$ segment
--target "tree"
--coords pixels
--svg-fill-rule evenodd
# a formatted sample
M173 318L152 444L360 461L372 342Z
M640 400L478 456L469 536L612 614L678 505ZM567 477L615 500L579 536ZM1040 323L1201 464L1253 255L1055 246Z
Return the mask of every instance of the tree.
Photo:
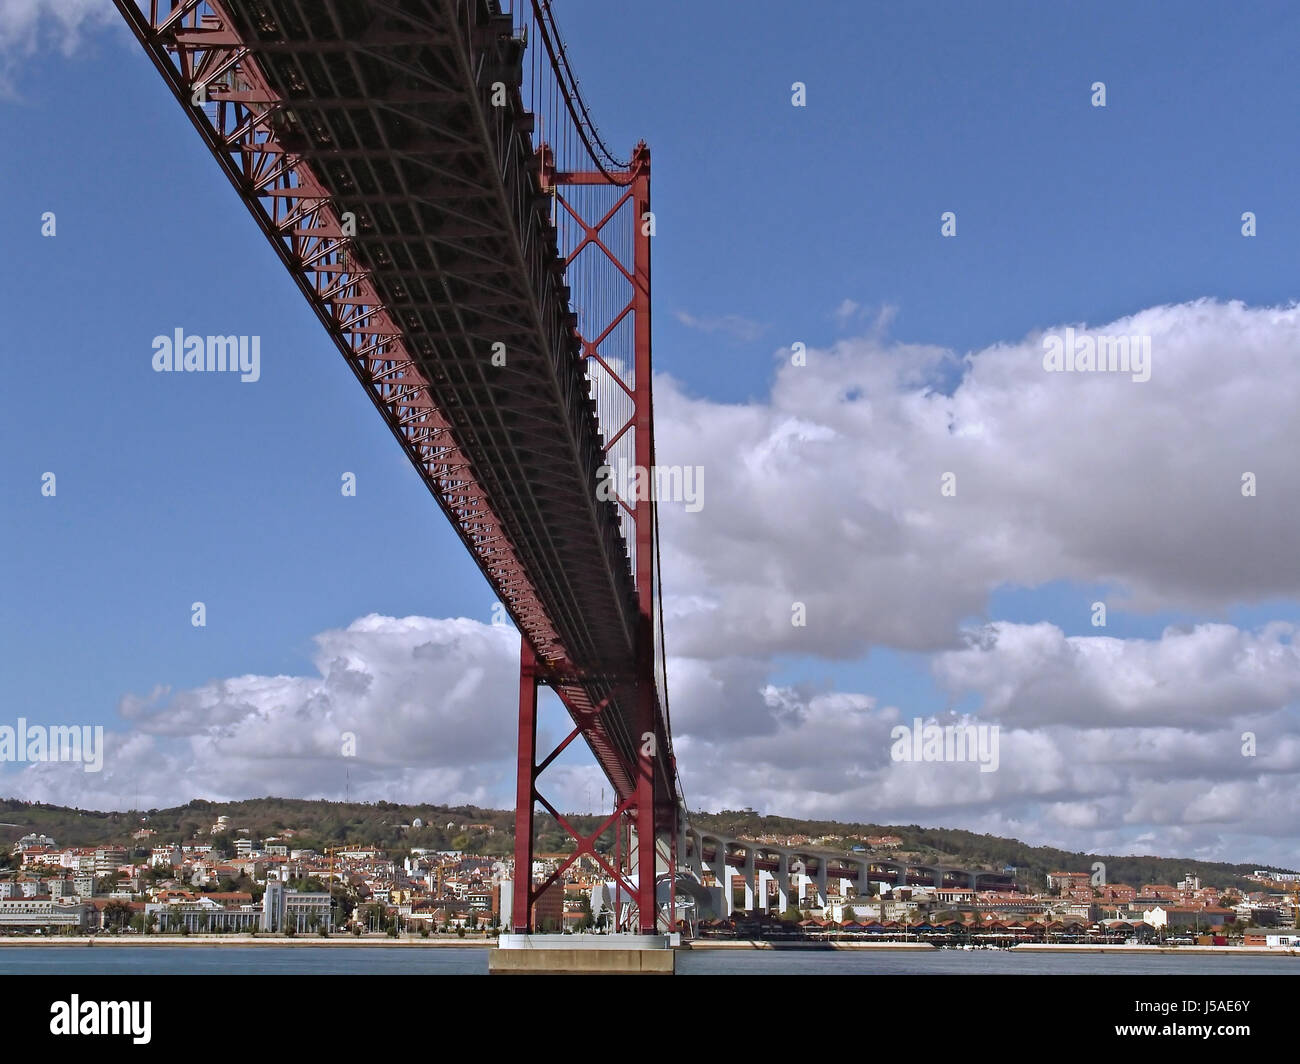
M112 900L104 908L102 916L104 928L116 930L133 924L135 917L129 903L118 900Z

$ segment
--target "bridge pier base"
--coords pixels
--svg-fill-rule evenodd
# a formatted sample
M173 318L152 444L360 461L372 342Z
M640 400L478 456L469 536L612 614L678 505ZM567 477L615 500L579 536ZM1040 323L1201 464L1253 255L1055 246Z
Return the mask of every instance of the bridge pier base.
M679 945L679 936L623 934L609 935L548 935L502 934L497 948L491 950L489 956L489 974L675 974L675 945Z

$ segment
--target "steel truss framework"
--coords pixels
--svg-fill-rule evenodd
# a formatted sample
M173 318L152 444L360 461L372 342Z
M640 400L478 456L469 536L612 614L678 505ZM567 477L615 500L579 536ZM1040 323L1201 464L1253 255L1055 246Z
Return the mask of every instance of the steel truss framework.
M536 789L536 777L554 758L535 761L535 684L551 685L574 719L574 733L588 743L617 794L616 820L635 819L641 856L653 871L654 836L678 831L680 803L667 723L654 682L654 501L598 501L594 490L610 449L630 430L641 462L652 465L649 238L638 226L634 263L621 263L605 244L603 219L583 221L589 240L562 256L550 211L570 208L559 189L602 182L625 186L638 220L649 207L649 152L640 147L628 173L554 173L519 94L524 47L494 0L113 0L522 632L518 818L530 857L533 797L576 836ZM636 357L632 421L602 437L585 365L601 358L602 335L582 337L565 280L574 257L599 251L631 282ZM639 883L642 929L653 928L653 873ZM635 572L621 527L620 508L633 517ZM525 921L538 891L519 873L527 896L514 913ZM509 86L508 106L492 105L493 86Z
M654 607L656 528L653 492L616 499L628 518L635 550L638 609L637 640L638 776L635 790L619 796L613 813L590 835L582 833L548 801L538 786L538 777L577 738L585 735L605 706L597 705L592 713L574 713L575 726L549 754L537 760L537 688L549 678L526 640L521 645L515 869L512 921L517 932L529 929L534 903L580 858L587 855L613 879L619 891L635 901L640 933L656 932L656 750L666 750L675 777L665 717L659 713L655 677ZM542 149L541 186L554 192L555 210L569 216L580 235L565 259L566 271L583 255L597 256L622 282L627 301L615 304L609 320L594 319L590 337L577 328L583 358L598 363L630 400L631 411L622 424L610 426L607 455L629 431L633 437L632 452L640 466L654 468L651 337L650 204L650 153L643 143L635 152L629 170L620 173L555 171L548 151ZM532 882L534 805L539 803L576 845L575 850L541 883ZM632 321L633 371L630 385L605 356L601 346L628 319ZM586 217L579 197L567 195L573 189L611 184L618 190L611 204L601 204L598 216ZM623 261L605 231L617 225L632 226L631 261ZM611 827L615 830L615 861L596 852L596 841ZM669 853L675 853L678 826L675 817L668 819ZM625 854L638 870L637 880L630 879L621 863ZM636 839L636 853L625 851L624 840Z

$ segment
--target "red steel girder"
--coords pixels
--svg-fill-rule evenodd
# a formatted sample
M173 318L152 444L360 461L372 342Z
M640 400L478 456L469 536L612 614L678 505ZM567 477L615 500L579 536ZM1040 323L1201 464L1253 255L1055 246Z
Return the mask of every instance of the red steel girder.
M502 171L491 180L467 175L455 160L478 152L477 130L456 126L439 109L464 105L477 112L480 85L463 77L459 60L429 76L430 34L467 31L476 47L500 38L496 0L363 0L304 4L297 0L114 0L148 53L517 624L535 655L538 674L557 691L637 825L643 879L638 888L643 929L654 920L654 842L656 833L676 823L677 788L667 724L656 689L653 620L654 502L640 499L628 508L636 552L628 654L616 650L615 624L585 616L574 604L620 603L618 567L605 569L622 539L612 507L604 514L604 558L569 552L552 540L550 510L530 511L507 480L529 482L565 460L565 447L552 447L534 430L526 460L514 468L484 457L492 443L471 427L507 401L514 425L545 427L554 409L510 384L473 394L441 380L430 323L430 294L442 284L463 334L489 327L514 342L540 328L576 332L563 276L566 264L592 246L635 291L627 307L593 339L574 334L575 355L601 364L629 391L600 352L601 343L631 313L637 353L633 417L614 431L605 452L632 431L639 463L653 466L648 233L637 237L634 262L620 263L601 232L629 199L639 220L649 208L649 152L641 145L627 173L551 173L541 186L614 184L628 189L611 212L584 225L586 236L565 261L555 248L555 231L525 226L511 249L479 213L476 197L496 195L516 161L499 140L491 144ZM509 312L513 299L496 261L511 254L530 272L531 291L547 294L546 319L520 325ZM350 39L321 38L303 20L346 10L390 15L409 30L367 29ZM357 56L382 62L421 84L375 94L339 92ZM332 87L285 91L309 61ZM514 93L514 117L500 127L508 138L532 128ZM381 120L388 131L369 139L348 136ZM377 240L374 213L398 220ZM537 569L542 542L551 543L547 572ZM549 239L551 262L539 271L537 255ZM564 397L579 412L590 401L574 392ZM290 22L302 38L275 37ZM426 235L424 210L439 222ZM543 357L566 357L559 343ZM553 594L562 585L574 590L566 599Z
M302 157L279 142L274 116L287 105L266 80L253 53L233 29L221 0L167 4L149 0L147 16L130 0L115 2L216 157L386 421L472 553L487 569L486 546L498 584L509 580L512 594L501 596L522 631L550 662L568 663L568 655L511 546L500 533L501 523L472 474L473 465L455 441L453 428L431 398L429 381L423 376L403 334L375 290L370 271L348 258L352 240L328 191ZM220 77L246 88L211 92L215 115L193 105L196 89Z

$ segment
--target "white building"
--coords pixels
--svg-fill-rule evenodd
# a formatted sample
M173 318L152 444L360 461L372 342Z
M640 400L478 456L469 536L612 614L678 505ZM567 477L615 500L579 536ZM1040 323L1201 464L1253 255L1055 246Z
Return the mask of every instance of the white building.
M75 872L81 872L95 874L96 870L96 851L92 849L80 848L74 848L63 851L58 862L61 866Z
M150 903L145 906L146 921L149 916L156 916L158 932L178 931L183 927L192 932L206 933L221 930L235 932L248 932L260 930L262 913L256 905L249 904L233 907L223 906L211 898L202 897L192 901L179 901L163 903Z
M93 908L89 906L57 904L51 897L0 899L0 927L32 929L46 927L78 927L84 929L89 927Z
M309 932L322 927L332 931L331 896L328 892L301 892L286 888L284 882L269 875L262 901L262 916L260 930L267 932L282 932L291 927L297 933Z

